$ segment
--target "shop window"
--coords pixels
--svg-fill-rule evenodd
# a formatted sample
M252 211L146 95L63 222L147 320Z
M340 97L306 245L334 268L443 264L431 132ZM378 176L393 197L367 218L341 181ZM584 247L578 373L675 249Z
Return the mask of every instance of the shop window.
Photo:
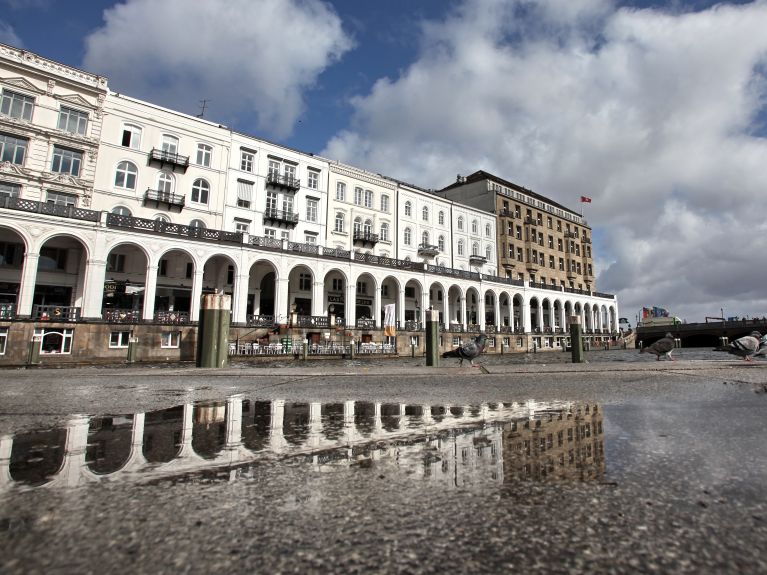
M73 335L73 329L56 329L36 328L33 335L40 338L40 354L70 354L71 350Z
M181 332L175 331L173 332L163 332L161 335L161 348L179 348L180 342Z
M110 333L109 348L127 348L130 339L131 331L115 331Z

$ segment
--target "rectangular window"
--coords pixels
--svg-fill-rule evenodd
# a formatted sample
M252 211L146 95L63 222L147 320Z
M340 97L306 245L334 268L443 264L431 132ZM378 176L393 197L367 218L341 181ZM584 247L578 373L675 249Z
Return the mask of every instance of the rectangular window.
M385 194L381 194L381 211L385 213L389 213L389 196ZM439 222L442 224L444 223L444 216L442 212L440 212L440 216L443 220Z
M305 243L315 245L317 244L317 235L315 234L309 233L305 233Z
M167 276L168 266L168 260L163 258L159 261L158 270L158 276L165 277Z
M141 145L141 139L142 131L140 127L131 125L124 125L123 131L121 145L133 149L140 149Z
M271 191L266 193L266 212L275 212L277 209L277 194Z
M235 218L234 223L235 231L243 233L249 233L251 221L247 220Z
M0 182L0 200L7 197L16 198L20 197L21 186L17 184L8 183L4 182Z
M115 331L110 333L109 348L127 348L130 339L131 333L130 331Z
M279 161L273 160L269 160L268 172L270 176L279 176L280 174L280 167L281 165Z
M77 202L77 196L71 194L55 191L48 191L46 195L46 203L57 205L66 206L76 206Z
M20 268L23 260L24 251L24 247L22 244L7 242L0 242L0 267Z
M255 155L253 152L247 150L241 149L241 163L240 170L248 172L253 172L254 159Z
M282 207L283 211L286 215L293 213L293 208L294 200L292 195L287 195L287 194L283 196Z
M290 232L287 230L282 230L280 234L281 235L281 239L290 241Z
M268 238L276 239L276 230L271 228L265 228L264 231L264 236Z
M34 331L34 336L40 339L40 354L70 354L72 345L73 333L73 329L47 328L36 328Z
M60 110L58 122L58 129L74 134L84 135L86 134L88 119L88 114L84 112L70 108L62 106Z
M284 175L286 180L289 181L295 180L296 176L296 166L291 164L284 164Z
M175 332L163 332L161 335L161 348L179 348L180 342L181 333L177 331Z
M0 162L9 162L18 165L22 165L25 157L28 143L28 139L19 138L6 134L0 134Z
M363 203L363 190L362 188L356 187L354 193L354 203L357 205L362 205Z
M191 262L187 262L185 272L185 278L190 279L192 278L194 270L194 264Z
M319 179L320 173L313 170L308 170L307 187L315 190L319 189Z
M364 206L368 208L372 208L373 206L373 192L370 190L366 190L365 193L364 202Z
M315 199L307 199L307 210L306 217L307 221L312 222L318 222L318 207L319 201Z
M336 200L339 201L345 201L345 198L346 184L342 182L337 182L336 195Z
M7 346L8 331L8 327L0 327L0 355L5 355Z
M2 90L2 98L0 102L0 114L15 118L31 121L35 98L5 89Z
M253 183L242 180L237 180L237 207L250 208L253 195Z
M116 273L124 272L125 266L125 254L110 253L108 258L107 267L107 272L118 272Z
M312 286L312 276L308 274L301 273L299 276L299 290L304 291L310 291Z
M42 247L40 250L39 267L40 269L49 270L66 270L67 256L67 251L68 250L50 247Z
M53 159L51 171L59 173L68 174L75 177L79 176L80 172L83 154L81 152L64 148L58 146L54 146Z
M332 291L336 292L340 292L343 291L343 280L338 278L333 278L332 281Z
M210 167L211 163L212 155L212 147L208 145L202 144L198 144L197 149L196 164L206 167Z

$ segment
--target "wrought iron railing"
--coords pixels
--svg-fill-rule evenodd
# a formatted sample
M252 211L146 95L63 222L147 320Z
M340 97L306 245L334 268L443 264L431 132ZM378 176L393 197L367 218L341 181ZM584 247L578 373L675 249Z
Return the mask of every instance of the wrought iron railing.
M176 325L179 324L188 324L191 322L190 313L183 311L155 311L154 316L154 320L156 323Z
M290 190L296 191L300 189L300 179L294 177L290 175L281 175L275 172L269 172L267 176L267 184L284 188Z
M0 198L0 207L8 209L74 219L92 222L98 222L100 213L99 211L90 210L67 205L61 205L7 196Z
M273 327L275 323L275 317L272 315L247 315L246 322L248 327Z
M185 207L185 197L186 196L160 190L148 188L145 193L144 201L151 201L181 208Z
M376 323L374 319L368 318L356 318L356 327L362 329L375 329Z
M295 323L291 323L291 327L320 328L327 328L330 324L328 316L317 316L297 315Z
M102 318L109 323L138 323L142 321L142 313L140 310L124 309L113 309L106 309L102 310Z
M80 319L81 308L72 306L40 305L33 305L31 318L35 320L46 321L74 322Z
M271 220L297 224L299 219L299 217L297 213L282 210L272 209L266 209L263 216L267 220Z
M16 312L16 308L15 303L0 303L0 319L7 320L15 318Z
M404 323L404 331L422 331L422 326L421 322L413 320L406 320Z
M168 164L181 167L185 169L189 166L189 156L185 156L175 153L160 149L153 148L150 153L150 161L154 161L163 164Z
M357 230L355 230L353 234L353 242L362 242L376 244L379 240L379 234Z

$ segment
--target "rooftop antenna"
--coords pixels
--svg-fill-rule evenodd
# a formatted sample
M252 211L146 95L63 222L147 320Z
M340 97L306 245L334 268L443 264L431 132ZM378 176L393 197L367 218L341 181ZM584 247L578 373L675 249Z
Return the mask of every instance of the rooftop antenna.
M200 104L201 112L195 117L201 118L205 117L204 116L205 111L210 100L206 99L201 99L203 100L199 100Z

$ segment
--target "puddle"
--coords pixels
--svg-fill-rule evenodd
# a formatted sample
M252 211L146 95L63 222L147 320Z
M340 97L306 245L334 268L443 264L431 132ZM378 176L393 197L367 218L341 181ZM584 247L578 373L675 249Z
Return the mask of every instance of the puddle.
M602 481L605 473L605 452L602 408L598 404L577 402L518 402L455 406L353 401L337 403L299 403L252 400L237 396L218 402L186 404L159 411L128 415L72 416L64 427L12 435L0 440L5 467L0 492L42 487L67 489L107 482L145 483L163 479L177 480L203 474L229 481L251 476L251 466L304 465L319 472L358 468L395 474L415 480L428 480L455 487L523 481Z

